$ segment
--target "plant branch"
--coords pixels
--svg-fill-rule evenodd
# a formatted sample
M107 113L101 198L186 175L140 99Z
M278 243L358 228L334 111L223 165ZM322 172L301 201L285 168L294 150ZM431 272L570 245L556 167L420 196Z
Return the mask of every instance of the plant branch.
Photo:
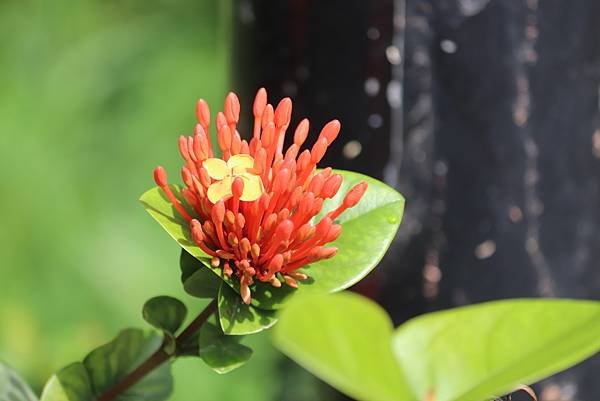
M168 360L173 356L165 352L163 348L161 347L134 370L128 374L120 381L99 396L95 401L112 401L156 368ZM205 308L176 338L176 348L181 347L188 339L194 335L217 309L217 300L213 299Z

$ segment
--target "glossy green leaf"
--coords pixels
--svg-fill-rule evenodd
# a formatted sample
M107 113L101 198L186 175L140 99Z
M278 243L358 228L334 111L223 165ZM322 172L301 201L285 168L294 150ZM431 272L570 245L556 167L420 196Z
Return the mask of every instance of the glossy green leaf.
M156 187L147 191L140 197L140 201L145 209L182 248L202 263L220 279L227 282L230 286L235 287L236 283L223 275L220 267L215 268L210 263L210 256L205 253L193 242L187 221L177 212L160 188ZM186 203L181 194L181 188L176 185L170 185L171 189L176 198L185 206ZM191 271L190 266L186 266L185 271L182 270L182 279L188 279ZM187 208L188 213L194 216L195 212Z
M342 234L332 246L337 246L339 250L334 258L309 265L303 269L310 277L295 290L285 285L278 289L263 283L257 283L252 290L252 305L262 309L279 309L293 293L326 293L338 291L350 287L369 273L383 257L397 231L403 214L404 200L400 194L382 182L361 174L339 170L335 172L343 175L344 180L338 195L324 204L323 214L339 206L345 195L352 186L364 180L368 182L369 187L360 203L353 208L348 210L337 221L343 226ZM145 208L176 241L187 251L203 263L239 293L239 284L237 280L223 277L221 269L212 267L208 257L191 239L187 222L178 215L160 189L155 188L146 192L140 199ZM181 199L179 186L171 186L175 196Z
M246 304L242 301L241 296L227 285L222 285L219 292L218 303L218 308L220 324L223 331L228 335L240 335L253 334L272 327L277 321L275 315L275 311L263 310Z
M201 268L204 268L204 264L197 259L182 248L181 250L180 257L181 283L184 283L190 276ZM220 286L220 281L217 276L216 279ZM218 292L218 286L217 289Z
M588 301L532 299L491 302L429 314L413 319L400 327L394 335L393 347L408 380L419 400L431 391L437 401L480 401L511 392L519 384L530 384L579 362L600 350L600 303Z
M353 294L337 294L329 296L311 297L295 300L281 314L279 323L275 329L275 342L280 349L321 378L350 395L359 399L370 400L394 399L406 401L475 401L490 400L514 390L522 384L531 384L583 360L600 350L600 303L591 301L528 299L492 302L423 315L407 322L390 335L389 322L380 308L368 299ZM393 377L385 379L391 370L401 388L389 394ZM389 367L391 355L395 355L397 367ZM387 399L376 391L388 391Z
M147 332L137 329L128 329L123 331L112 341L95 349L84 359L83 363L74 363L64 368L51 377L44 389L41 401L92 401L117 383L127 374L136 368L146 359L160 348L162 344L162 337L154 332ZM153 401L159 401L166 400L172 389L172 378L170 374L170 363L165 363L147 375L141 380L119 396L116 400L121 401L132 401L136 400Z
M182 249L180 259L180 263L182 274L181 278L185 291L191 295L200 298L215 298L218 294L219 289L223 281L201 262L193 256L188 253L185 249Z
M239 343L242 337L238 336L231 336L225 335L219 327L211 322L207 322L203 326L199 334L199 356L205 363L218 373L222 374L227 373L241 366L249 360L252 354L252 349Z
M0 362L0 400L5 401L37 401L38 399L24 380L13 370L6 365Z
M188 252L210 268L210 256L203 252L192 240L188 222L178 213L160 188L156 187L147 191L140 197L140 201L146 210L165 230L174 239ZM170 187L173 193L183 206L187 205L181 194L181 187L172 184ZM212 268L220 278L221 276L220 271ZM187 208L188 213L195 216L195 213Z
M168 296L158 296L150 299L143 305L143 317L147 322L156 328L171 334L175 334L185 319L187 312L186 306L178 299Z
M361 174L339 170L333 172L343 175L343 184L335 197L324 204L321 216L338 207L351 187L363 181L367 182L369 186L361 201L354 207L343 213L336 222L343 227L340 237L330 245L339 248L335 257L306 266L300 270L309 275L309 279L302 283L296 291L285 285L278 289L266 284L258 283L258 288L253 294L253 305L266 309L278 309L284 304L291 294L331 293L345 289L355 284L367 275L380 261L389 247L398 229L403 215L404 199L399 193L382 182Z
M309 296L290 302L280 315L280 320L274 329L274 343L283 352L311 372L353 398L369 401L409 401L413 400L408 386L403 378L400 368L391 351L391 345L393 326L385 311L375 304L349 292L332 295Z
M150 324L156 328L163 331L165 338L165 343L164 348L167 353L172 354L175 350L175 334L185 319L187 312L187 308L182 302L175 298L168 296L157 296L147 301L143 307L143 318Z

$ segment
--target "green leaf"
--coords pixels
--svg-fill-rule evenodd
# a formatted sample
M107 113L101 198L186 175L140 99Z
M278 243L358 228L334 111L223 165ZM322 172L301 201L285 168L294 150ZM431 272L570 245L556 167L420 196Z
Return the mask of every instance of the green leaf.
M335 197L325 203L322 212L317 218L338 207L351 187L363 181L368 182L368 189L359 203L354 207L344 212L336 222L343 227L340 237L329 245L339 248L335 257L308 265L300 270L309 275L309 279L300 284L298 289L294 290L285 285L278 289L263 283L258 283L252 297L252 304L263 309L279 309L292 294L313 294L337 292L350 287L366 276L379 262L386 252L395 236L402 218L404 206L404 199L399 193L382 182L361 174L340 170L333 170L343 176L343 184Z
M336 170L345 179L336 197L324 203L323 214L339 206L350 187L364 180L368 182L369 187L360 203L343 214L338 221L343 227L342 233L336 242L330 244L339 248L336 257L309 265L303 269L310 277L295 290L285 285L280 288L274 288L270 284L258 283L252 289L252 304L258 308L271 310L280 308L293 293L326 293L339 291L354 285L370 272L382 258L395 236L403 214L404 200L400 194L385 184L368 176L352 172ZM151 215L184 249L200 261L235 290L239 292L239 280L224 277L220 267L215 268L210 265L210 259L191 239L188 224L175 210L158 187L145 192L140 199L145 208ZM171 186L173 192L178 199L182 199L179 186Z
M140 201L146 210L177 243L191 255L199 261L207 268L215 274L218 279L224 281L232 287L239 291L239 282L224 276L220 267L215 267L210 264L211 257L205 253L192 239L188 223L175 209L160 188L156 187L147 191L140 197ZM203 288L208 279L202 270L195 268L185 259L185 268L182 264L182 279L185 291L192 291L194 296L205 298L207 294L204 290L209 290L209 288ZM181 188L177 185L170 185L171 191L184 207L188 206L181 193ZM185 287L185 282L192 278L192 274L201 272L196 278ZM196 213L187 207L187 212L194 217ZM200 288L196 288L199 282L203 284Z
M183 247L181 250L180 257L181 281L183 283L194 273L205 265L197 259L186 251ZM219 283L220 285L220 279L216 278Z
M81 401L94 399L93 389L89 375L84 365L80 361L67 366L51 377L44 388L41 399L43 401Z
M163 331L166 340L164 348L166 352L170 354L174 353L176 345L175 342L175 334L185 319L187 312L187 308L182 302L175 298L167 296L157 296L147 301L143 307L143 318L150 324L156 328Z
M191 295L200 298L215 298L223 281L201 262L193 256L188 253L185 249L182 249L180 259L180 263L182 274L182 282L184 286L184 290Z
M409 382L419 400L423 399L428 392L432 392L436 401L479 401L508 393L520 384L530 384L579 362L600 350L600 302L538 299L534 300L516 300L492 302L424 315L416 318L401 326L394 336L393 347Z
M37 401L38 399L24 380L14 371L2 362L0 362L0 400L5 401Z
M433 399L437 401L475 401L490 400L514 390L522 384L531 384L583 360L600 350L600 303L590 301L527 299L492 302L423 315L407 322L390 335L390 324L384 313L375 303L357 295L347 294L302 298L291 303L280 315L280 321L274 331L276 345L284 352L321 378L350 395L363 400L375 400L394 399L406 401L418 401ZM395 380L400 387L392 391L390 385ZM396 366L390 366L392 355L396 356Z
M277 321L274 311L264 310L246 304L242 301L241 296L227 285L222 285L218 297L218 306L220 325L224 333L228 335L244 335L257 333L273 326Z
M397 362L391 352L391 343L393 326L385 311L375 304L349 292L332 295L321 295L304 297L289 303L280 315L280 320L274 329L274 343L283 352L311 372L353 398L369 401L409 401L413 399Z
M199 336L199 355L204 362L219 374L227 373L241 366L249 360L252 354L252 349L239 343L241 336L231 336L225 335L217 325L207 321L202 327Z
M137 329L126 329L119 334L116 339L95 349L84 359L83 363L74 363L64 368L58 372L47 382L42 395L41 401L93 401L104 392L116 384L162 346L162 337L154 332L147 332ZM172 389L172 378L170 374L170 364L165 362L115 399L119 401L131 401L135 400L154 401L166 400Z
M185 319L187 312L186 306L178 299L168 296L158 296L148 300L143 307L143 317L147 322L156 328L173 335L176 333Z
M188 222L179 214L159 187L154 187L146 192L140 197L140 201L146 210L165 230L174 239L189 253L202 262L220 277L222 276L220 270L218 271L210 266L210 256L203 252L192 240ZM171 191L184 207L188 206L181 194L181 187L176 185L170 185ZM193 216L197 214L194 211L186 209Z

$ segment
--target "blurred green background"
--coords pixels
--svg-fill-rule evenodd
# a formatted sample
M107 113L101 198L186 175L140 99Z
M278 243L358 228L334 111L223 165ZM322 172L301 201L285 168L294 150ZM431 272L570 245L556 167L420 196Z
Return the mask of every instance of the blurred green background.
M195 123L195 100L203 96L216 110L229 89L230 51L230 2L220 1L130 1L6 0L0 3L0 113L0 246L0 357L24 375L39 393L46 379L57 369L84 356L92 348L112 338L123 326L145 326L140 315L141 306L148 297L161 294L177 296L184 300L194 315L204 304L185 295L179 283L178 247L138 204L139 195L153 185L152 170L156 164L163 164L171 174L172 181L179 180L178 134L191 132ZM313 399L310 385L293 387L305 396L280 396L287 384L280 371L283 365L289 366L269 344L267 334L249 339L256 353L246 366L226 376L218 376L197 360L184 359L174 364L175 390L171 400L226 400ZM296 380L313 380L301 374Z

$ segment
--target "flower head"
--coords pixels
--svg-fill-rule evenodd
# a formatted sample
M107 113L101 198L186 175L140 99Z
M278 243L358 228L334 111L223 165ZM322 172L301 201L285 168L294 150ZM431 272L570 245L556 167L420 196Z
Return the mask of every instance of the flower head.
M226 98L223 113L218 113L216 119L218 144L223 158L215 157L208 133L209 129L210 112L205 100L198 101L196 110L198 120L193 137L180 136L179 148L185 164L182 170L182 177L186 187L181 191L185 201L195 213L192 217L174 195L168 185L165 170L159 166L154 173L155 180L178 211L189 222L192 239L206 253L212 257L212 266L220 266L227 277L238 277L240 284L240 294L246 304L251 300L250 286L257 280L279 287L284 284L297 288L297 282L306 279L307 275L297 270L308 264L334 256L338 249L326 245L337 239L342 228L334 220L347 209L357 204L367 189L367 182L361 182L352 188L338 207L316 221L325 201L334 197L342 185L342 176L327 168L319 171L315 168L340 131L340 123L336 120L327 123L310 149L301 150L309 131L309 120L303 119L294 131L293 142L284 152L284 138L291 119L292 101L288 98L281 100L275 109L267 101L266 91L261 87L256 96L253 107L254 121L253 135L249 142L242 139L236 128L239 118L240 106L236 94L230 93Z

